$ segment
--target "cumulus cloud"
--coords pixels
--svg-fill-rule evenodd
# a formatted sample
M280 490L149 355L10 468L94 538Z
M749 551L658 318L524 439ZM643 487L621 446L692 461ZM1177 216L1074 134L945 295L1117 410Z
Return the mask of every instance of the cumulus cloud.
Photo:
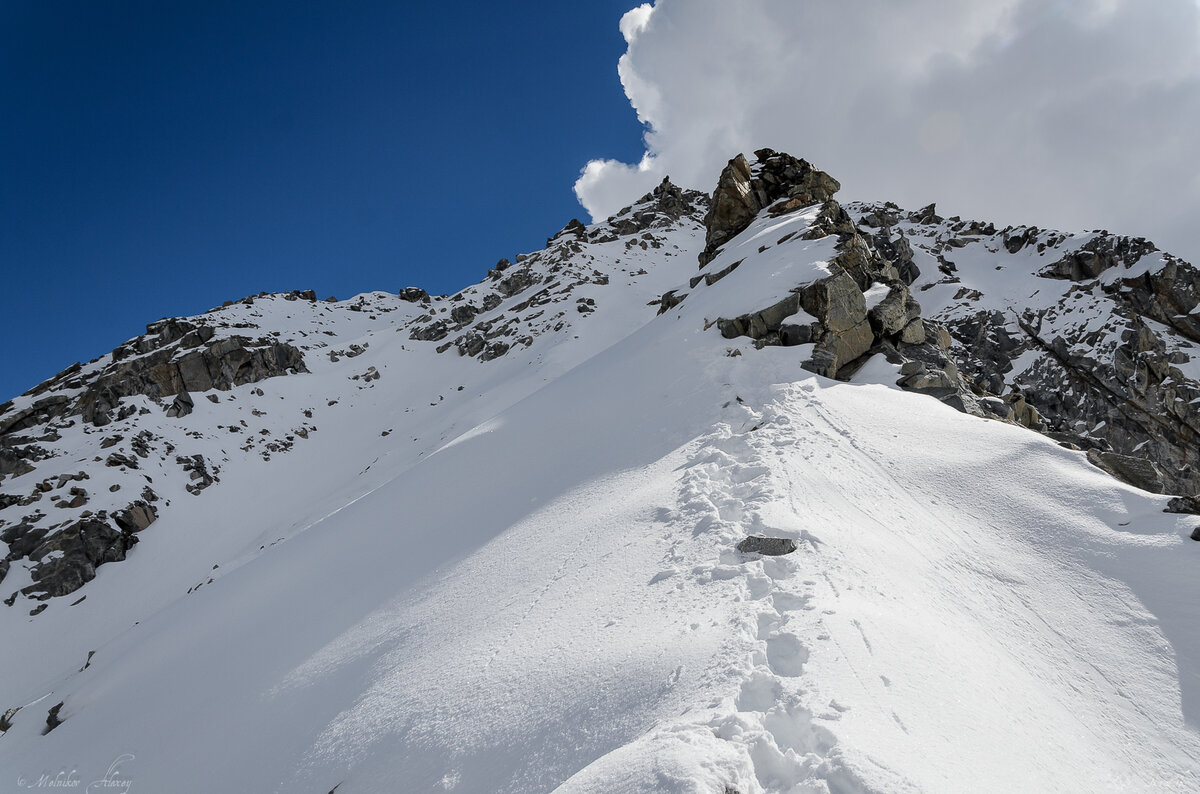
M1200 145L1200 4L1193 0L850 0L658 0L629 11L619 24L628 46L617 67L623 86L646 131L644 158L632 164L600 159L588 163L575 186L580 201L595 219L611 214L669 174L678 183L709 191L724 163L735 154L766 146L807 158L841 180L846 198L893 200L911 208L936 200L943 212L1007 223L1033 223L1072 230L1100 228L1148 237L1194 261L1200 260Z

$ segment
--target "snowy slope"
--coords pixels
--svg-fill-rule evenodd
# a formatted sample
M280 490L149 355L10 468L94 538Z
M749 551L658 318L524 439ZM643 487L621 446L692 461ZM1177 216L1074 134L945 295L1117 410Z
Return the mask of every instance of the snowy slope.
M1200 787L1200 581L1200 546L1187 540L1196 519L1162 513L1166 501L1108 478L1078 453L1021 427L962 414L933 398L899 391L897 368L876 356L847 384L802 371L806 346L756 349L749 339L723 340L712 322L778 299L783 281L812 278L831 253L821 241L755 254L761 224L727 245L745 258L734 272L659 315L651 299L688 285L704 242L699 209L649 230L602 226L562 238L531 265L548 290L547 304L526 306L532 289L513 295L436 341L410 338L464 301L481 308L504 272L459 296L416 304L382 292L333 305L266 297L220 311L304 346L308 372L241 385L177 419L155 412L125 422L220 465L220 482L196 494L154 453L144 463L165 506L125 561L97 567L96 578L33 618L27 598L0 612L0 709L21 705L0 739L0 791L63 775L83 782L121 780L142 791L768 792L1193 791ZM88 490L102 493L119 472L91 461L101 435L65 426L51 466L88 468ZM507 352L485 362L452 346L499 316L520 318ZM796 539L799 551L775 559L734 549L751 532ZM252 435L276 439L301 424L315 429L283 453L241 448ZM28 567L14 565L4 591L30 583ZM767 223L805 228L813 212ZM50 708L63 722L43 735Z

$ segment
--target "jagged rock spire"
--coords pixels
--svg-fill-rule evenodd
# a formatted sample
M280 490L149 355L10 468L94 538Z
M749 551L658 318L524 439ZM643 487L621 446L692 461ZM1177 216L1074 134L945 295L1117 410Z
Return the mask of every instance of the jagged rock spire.
M760 211L782 199L786 199L779 211L786 211L829 200L840 188L840 183L830 175L815 168L805 160L764 148L755 152L756 162L752 165L742 153L728 162L719 179L705 222L707 230L705 250L699 256L701 268L711 261L723 244L746 228Z

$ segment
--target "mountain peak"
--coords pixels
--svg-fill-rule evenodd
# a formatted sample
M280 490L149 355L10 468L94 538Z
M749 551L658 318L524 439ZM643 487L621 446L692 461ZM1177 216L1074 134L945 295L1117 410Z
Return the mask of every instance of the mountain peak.
M815 168L805 160L764 148L756 151L753 164L742 153L730 160L720 175L705 222L707 232L704 249L699 258L702 267L712 260L723 244L746 228L759 212L770 207L772 212L781 213L828 200L840 189L840 183L828 174Z

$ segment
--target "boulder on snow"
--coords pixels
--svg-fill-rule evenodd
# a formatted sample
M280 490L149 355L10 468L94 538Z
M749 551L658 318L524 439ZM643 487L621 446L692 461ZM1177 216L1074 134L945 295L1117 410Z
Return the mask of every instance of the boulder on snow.
M42 732L42 735L46 735L61 725L63 721L59 716L60 711L66 702L61 702L49 709L45 727Z
M139 532L151 525L158 518L156 508L143 500L139 500L130 504L125 508L112 514L113 520L122 531L128 533L134 533Z
M1151 461L1144 458L1093 449L1087 452L1088 460L1094 465L1115 477L1135 487L1154 493L1162 493L1164 489L1162 471Z
M194 408L194 401L190 394L186 391L182 391L176 395L172 404L167 411L167 416L171 418L188 416Z
M741 541L736 547L738 551L745 553L756 553L768 556L782 556L796 551L798 547L794 541L788 538L782 538L753 535Z
M1170 513L1189 514L1200 514L1200 500L1195 497L1187 496L1181 496L1170 499L1166 508L1164 508L1164 512Z

